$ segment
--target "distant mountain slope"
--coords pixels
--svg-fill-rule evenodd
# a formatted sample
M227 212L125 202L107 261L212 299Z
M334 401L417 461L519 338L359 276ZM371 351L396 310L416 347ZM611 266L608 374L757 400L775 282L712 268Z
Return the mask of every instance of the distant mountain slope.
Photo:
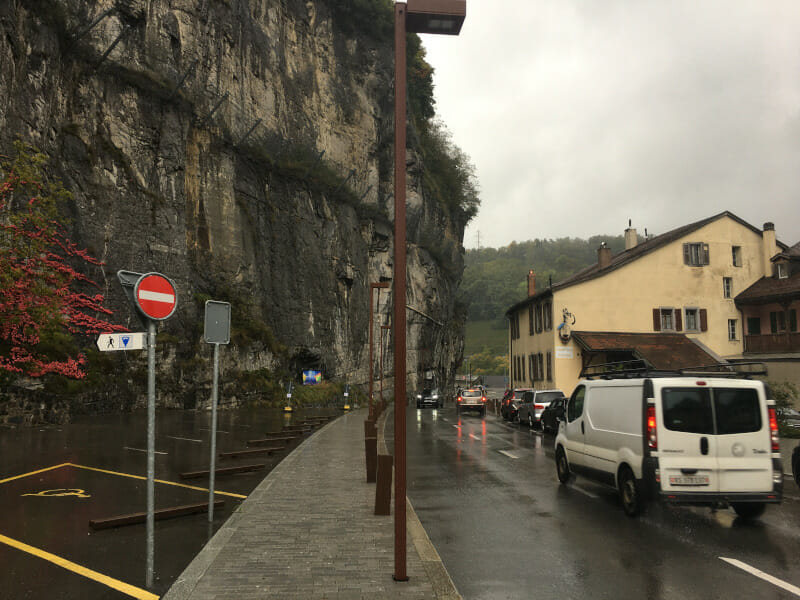
M577 238L537 239L520 243L514 242L503 248L468 249L465 256L465 269L459 292L459 300L468 306L468 322L488 320L503 321L506 309L527 295L527 273L532 269L536 272L536 289L545 289L551 281L555 283L596 262L597 258L596 250L603 241L609 246L614 254L624 249L624 237L598 235L585 240Z

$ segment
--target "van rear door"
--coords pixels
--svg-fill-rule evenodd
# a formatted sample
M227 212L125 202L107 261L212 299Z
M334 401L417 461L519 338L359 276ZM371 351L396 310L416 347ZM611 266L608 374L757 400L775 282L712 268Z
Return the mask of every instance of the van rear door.
M662 491L687 492L719 492L718 462L711 395L710 387L681 385L662 388L660 393L661 405L658 427L658 449Z
M767 492L772 490L772 464L768 415L761 382L750 382L717 380L713 381L693 381L693 385L668 386L661 389L661 422L658 426L659 463L662 490L676 492Z
M712 390L717 436L717 453L719 469L719 492L770 492L773 488L771 446L768 411L761 384L754 382L754 387L746 386L740 381L726 387L725 382L716 384Z

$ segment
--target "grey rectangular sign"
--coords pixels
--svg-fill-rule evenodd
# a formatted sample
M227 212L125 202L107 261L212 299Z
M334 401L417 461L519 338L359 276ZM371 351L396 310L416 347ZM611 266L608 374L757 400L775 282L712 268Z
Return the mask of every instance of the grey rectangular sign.
M205 305L204 339L207 343L222 344L228 344L230 340L231 306L229 302L224 302L208 300Z

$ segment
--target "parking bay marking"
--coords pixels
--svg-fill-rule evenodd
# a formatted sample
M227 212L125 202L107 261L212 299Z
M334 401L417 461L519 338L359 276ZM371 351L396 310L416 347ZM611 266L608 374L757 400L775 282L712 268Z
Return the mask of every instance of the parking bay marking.
M169 439L170 439L193 442L197 443L201 443L204 441L202 440L194 439L181 437L171 436L165 436Z
M58 556L0 534L0 542L17 549L52 563L58 566L93 580L134 598L138 600L158 600L159 596L82 566Z
M123 447L123 449L140 452L147 452L147 449L142 449L130 447L125 446L127 447ZM155 454L163 455L167 455L167 453L165 452L158 451L154 451Z
M509 457L510 458L514 459L518 459L521 457L520 456L512 452L507 451L503 450L498 451L504 455Z
M758 569L738 560L725 557L718 557L722 560L757 577L762 579L795 595L800 597L800 588L788 583Z

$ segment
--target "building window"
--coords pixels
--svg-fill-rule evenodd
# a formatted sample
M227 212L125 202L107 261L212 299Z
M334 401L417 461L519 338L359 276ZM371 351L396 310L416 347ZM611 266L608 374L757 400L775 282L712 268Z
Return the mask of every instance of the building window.
M700 331L700 327L699 308L685 308L685 331Z
M529 331L529 335L534 335L534 313L533 304L531 304L528 308Z
M552 330L552 303L548 302L543 305L543 326L545 331L549 331Z
M760 318L758 317L748 317L747 320L747 335L760 335L761 331Z
M546 352L546 377L547 381L552 381L552 356L551 352Z
M741 246L732 246L732 262L733 266L740 267L742 266Z
M512 340L518 339L520 336L519 313L516 313L510 317L510 321L511 337Z
M674 309L670 308L660 308L660 315L661 331L674 331L675 329Z
M737 340L737 319L728 319L728 338L731 342Z
M542 305L537 304L535 310L535 328L537 333L542 333Z
M778 333L784 333L786 330L786 322L785 313L782 311L775 311L770 313L770 323L771 333L775 334Z
M728 277L723 277L723 297L728 299L732 298L732 278Z
M528 355L528 361L529 371L531 375L531 380L535 382L537 379L537 374L535 369L534 356L535 355L532 354Z
M543 355L542 353L538 353L537 357L538 361L538 366L537 364L539 375L540 373L540 378L543 378L544 372L544 368Z
M789 314L789 326L790 332L797 333L797 316L796 309L790 309Z
M781 279L788 278L788 263L776 263L776 278Z
M700 243L684 243L683 248L684 264L691 266L704 266L709 264L709 249L708 244Z

